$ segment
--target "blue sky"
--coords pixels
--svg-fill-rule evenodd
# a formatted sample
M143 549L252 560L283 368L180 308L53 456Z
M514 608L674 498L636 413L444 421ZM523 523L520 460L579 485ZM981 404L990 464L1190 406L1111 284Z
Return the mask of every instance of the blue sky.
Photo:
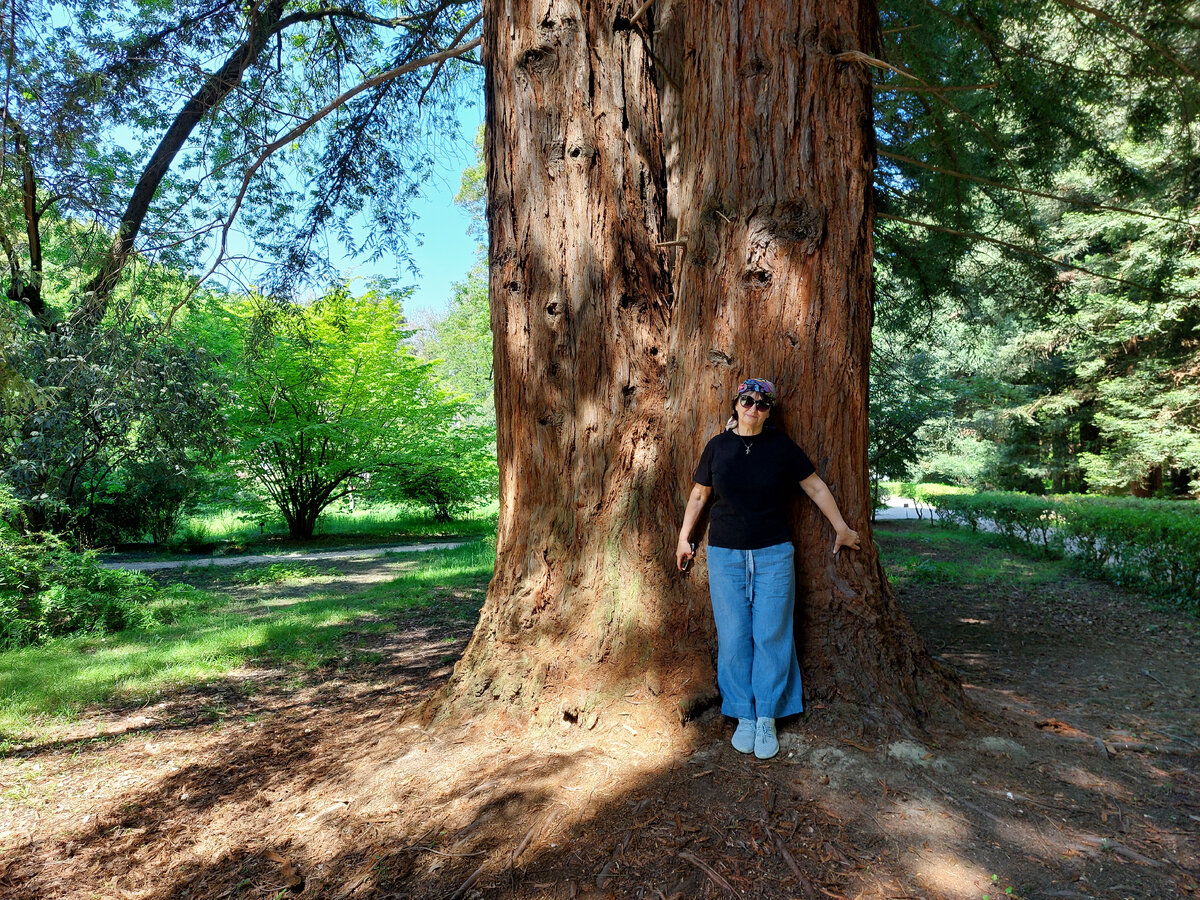
M421 245L413 244L410 249L420 274L415 279L406 268L385 260L372 264L344 259L342 273L353 278L380 275L397 278L402 286L415 285L415 293L405 304L406 316L413 321L422 321L429 313L440 314L446 312L453 283L463 280L475 262L476 243L467 233L468 215L452 202L458 190L463 169L474 162L474 138L483 117L482 100L471 106L460 106L458 134L453 141L447 140L433 175L424 187L423 196L413 207L418 219L417 229L423 236Z

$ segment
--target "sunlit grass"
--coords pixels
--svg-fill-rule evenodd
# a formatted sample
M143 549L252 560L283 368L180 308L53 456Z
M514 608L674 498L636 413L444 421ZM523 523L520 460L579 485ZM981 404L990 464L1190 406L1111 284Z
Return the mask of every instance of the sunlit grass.
M1003 583L1030 586L1057 582L1069 577L1070 567L1066 562L1041 558L1026 543L1004 535L913 524L890 531L887 526L877 527L874 533L887 574L896 583L959 585L993 585Z
M445 523L439 523L425 510L402 505L386 504L360 505L353 513L344 505L335 505L318 519L314 535L315 540L335 536L424 536L449 534L468 535L483 534L494 527L498 506L496 501L464 513ZM206 514L186 517L178 535L194 542L229 542L252 544L287 536L287 527L281 518L272 516L265 519L233 509L223 509Z
M395 504L361 504L352 513L345 504L336 504L318 519L313 538L302 541L291 540L281 517L230 508L185 517L173 538L165 547L139 550L136 556L158 558L165 553L177 558L215 553L270 552L274 549L321 549L406 542L425 539L475 537L494 532L498 514L498 502L492 502L462 513L447 522L439 522L425 509Z
M127 631L101 637L78 637L0 654L0 749L43 725L71 720L93 705L126 706L152 702L168 692L220 680L242 665L312 669L348 660L363 663L378 657L345 647L345 632L352 628L358 633L383 632L393 627L387 617L409 610L446 603L448 616L473 616L476 605L452 599L453 589L484 587L492 571L495 550L484 540L454 550L410 555L414 567L390 581L347 595L334 584L325 592L236 606L196 591L173 623L145 631Z

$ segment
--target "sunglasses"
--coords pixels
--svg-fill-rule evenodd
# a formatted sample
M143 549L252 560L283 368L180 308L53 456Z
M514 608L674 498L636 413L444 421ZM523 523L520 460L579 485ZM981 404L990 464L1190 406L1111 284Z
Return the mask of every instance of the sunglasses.
M760 411L770 410L773 405L771 401L764 399L756 399L748 395L744 395L738 398L739 403L743 408L748 409L752 407L756 407Z

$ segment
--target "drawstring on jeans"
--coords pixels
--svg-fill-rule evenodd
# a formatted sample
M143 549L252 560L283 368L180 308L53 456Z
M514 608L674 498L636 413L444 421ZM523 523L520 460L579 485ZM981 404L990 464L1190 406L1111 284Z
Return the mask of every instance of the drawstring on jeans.
M753 607L754 597L754 558L752 549L746 551L747 562L746 566L747 578L747 594L749 605Z

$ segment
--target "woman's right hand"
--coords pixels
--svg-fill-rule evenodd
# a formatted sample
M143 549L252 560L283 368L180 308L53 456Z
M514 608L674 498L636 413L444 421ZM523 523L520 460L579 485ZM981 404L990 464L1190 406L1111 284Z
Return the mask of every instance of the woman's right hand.
M685 536L681 534L678 541L676 551L677 567L681 572L686 570L695 556L695 548Z

